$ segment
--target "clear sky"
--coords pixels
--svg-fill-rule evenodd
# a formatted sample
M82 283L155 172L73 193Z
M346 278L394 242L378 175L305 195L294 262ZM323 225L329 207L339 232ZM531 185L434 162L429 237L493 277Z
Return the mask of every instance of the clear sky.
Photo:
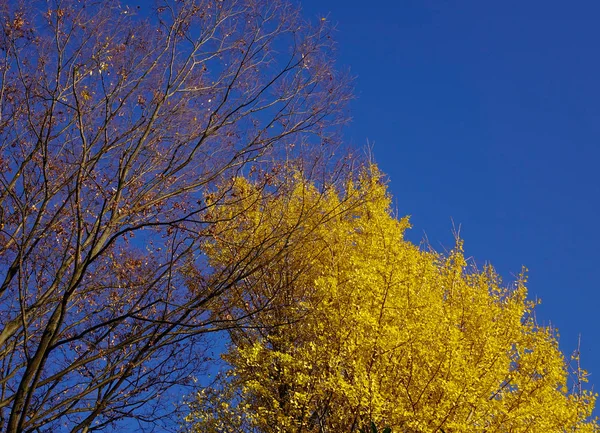
M339 69L349 69L355 78L356 99L352 104L353 122L346 128L346 139L358 147L371 143L375 160L389 176L391 189L399 215L411 215L413 228L407 236L418 244L426 235L431 245L440 251L453 246L453 225L459 227L467 254L480 264L491 262L507 282L513 281L523 265L529 269L529 297L543 300L537 308L537 321L559 329L561 349L569 356L581 335L582 366L591 373L590 382L600 392L600 165L600 2L594 0L562 1L555 0L499 1L466 0L458 2L435 0L300 0L306 18L317 20L325 17L336 26ZM146 0L124 0L130 4L147 6Z
M600 2L588 0L574 2L554 1L413 1L303 0L304 15L315 20L323 16L337 24L338 55L340 68L349 68L356 79L356 99L352 106L353 122L346 132L347 139L359 146L374 142L374 158L391 179L391 189L399 213L412 215L411 240L418 242L426 235L435 249L452 248L452 220L461 230L467 253L480 263L491 262L508 282L525 266L529 269L530 296L544 301L537 309L537 321L558 327L562 351L572 352L581 333L582 365L591 372L590 382L600 391L600 323L598 318L600 259L600 147Z

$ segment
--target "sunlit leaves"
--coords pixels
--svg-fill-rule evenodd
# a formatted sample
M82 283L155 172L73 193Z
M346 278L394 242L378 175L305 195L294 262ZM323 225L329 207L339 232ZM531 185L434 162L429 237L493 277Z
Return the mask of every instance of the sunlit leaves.
M289 175L276 186L280 194L274 195L239 177L229 187L229 203L214 213L224 221L205 249L215 268L237 272L258 245L287 245L286 249L265 247L260 253L266 270L243 280L229 296L212 305L214 317L243 317L251 309L261 311L230 331L231 346L224 357L231 369L191 405L190 425L198 431L317 432L326 431L351 432L373 422L399 432L466 431L528 432L597 431L596 421L588 421L596 396L584 391L574 394L567 393L567 369L552 329L538 326L532 317L533 302L527 301L524 272L514 284L504 286L491 266L478 270L465 259L461 240L447 256L420 249L403 238L409 221L395 218L390 209L390 198L376 168L371 167L341 189L330 188L327 194L318 194L318 188L298 175ZM283 237L290 225L299 226L293 236Z

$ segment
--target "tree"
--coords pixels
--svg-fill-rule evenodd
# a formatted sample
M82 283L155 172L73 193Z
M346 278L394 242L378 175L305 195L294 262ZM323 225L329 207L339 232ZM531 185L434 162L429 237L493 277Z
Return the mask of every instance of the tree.
M333 158L337 125L344 120L344 104L348 97L348 80L332 69L332 44L325 20L314 27L302 20L297 9L284 1L163 0L149 16L115 1L56 0L0 3L0 388L0 431L59 431L86 432L120 427L117 421L133 417L141 426L162 421L173 410L166 396L170 388L189 385L191 376L199 374L207 359L205 334L232 324L211 319L205 306L262 268L258 247L242 265L221 271L210 269L201 251L206 239L214 238L217 221L211 213L230 198L225 187L242 172L276 195L270 180L280 167L296 167L310 177L340 172ZM193 272L195 285L186 284Z
M343 190L329 189L325 197L302 179L289 196L277 196L269 206L242 206L250 211L238 212L239 218L228 218L236 210L228 206L219 237L212 240L207 254L215 267L223 270L238 262L266 238L263 221L287 220L290 225L300 225L293 235L279 242L304 244L281 258L265 256L268 271L237 282L230 295L211 305L215 316L243 317L263 304L260 313L250 316L245 326L230 330L230 346L224 357L228 367L213 386L199 390L190 403L189 429L200 432L346 432L369 431L371 425L388 426L395 432L598 432L596 420L589 420L596 396L583 390L568 392L568 366L559 350L554 330L537 325L532 314L534 304L526 299L525 273L513 284L504 287L491 266L478 270L464 259L461 240L447 256L422 250L404 239L403 234L409 226L407 219L396 219L390 210L390 199L380 173L373 166ZM299 218L306 208L318 209L314 215L336 215L325 220ZM258 194L246 185L238 195L250 198ZM362 200L348 200L358 194Z

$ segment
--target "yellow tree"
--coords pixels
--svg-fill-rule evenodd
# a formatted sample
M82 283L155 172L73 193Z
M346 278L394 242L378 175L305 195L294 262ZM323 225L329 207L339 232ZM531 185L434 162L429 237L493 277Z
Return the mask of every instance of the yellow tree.
M188 427L199 432L352 432L367 425L371 420L396 432L598 432L596 421L590 419L595 397L590 392L568 392L568 368L552 330L538 325L532 317L533 302L527 301L524 273L514 285L503 286L491 266L479 271L467 265L460 240L454 250L445 256L420 249L403 238L409 220L395 218L390 208L390 198L376 168L371 167L341 190L314 186L299 176L290 176L277 187L279 194L271 194L243 179L236 179L228 190L235 203L214 210L222 222L205 249L214 268L223 271L256 261L257 245L261 245L261 271L241 281L224 297L210 306L215 319L244 325L230 329L230 346L224 358L229 368L212 387L203 388L192 398Z

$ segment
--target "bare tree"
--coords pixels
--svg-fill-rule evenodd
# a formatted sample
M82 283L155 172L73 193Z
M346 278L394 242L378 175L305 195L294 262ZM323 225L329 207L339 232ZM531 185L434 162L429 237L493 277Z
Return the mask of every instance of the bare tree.
M214 234L210 210L232 196L223 185L242 171L269 188L271 172L283 161L297 160L307 171L326 166L337 124L343 120L343 106L348 97L348 81L332 70L332 46L326 21L311 27L301 19L297 8L280 0L161 0L149 15L112 1L51 0L14 2L2 0L0 8L0 319L0 432L111 430L130 417L141 425L153 425L171 412L171 402L164 398L170 388L184 385L206 364L206 333L225 326L207 316L206 304L261 267L260 251L272 246L265 244L227 272L211 269L200 252L204 241ZM192 268L196 274L194 287L184 281Z

